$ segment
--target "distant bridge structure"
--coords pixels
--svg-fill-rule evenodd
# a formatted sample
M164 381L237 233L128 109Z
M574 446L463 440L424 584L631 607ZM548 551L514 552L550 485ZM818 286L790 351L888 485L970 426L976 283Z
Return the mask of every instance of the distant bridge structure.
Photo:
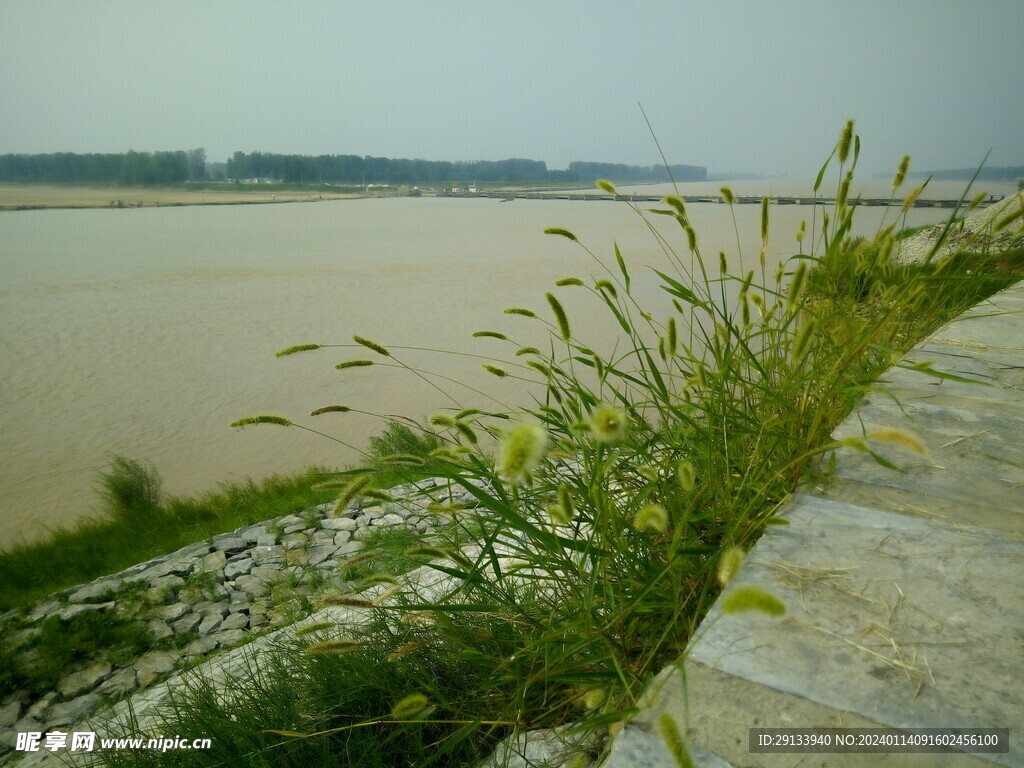
M527 191L517 192L485 191L473 193L439 193L437 197L478 198L496 198L506 202L518 199L539 200L602 201L652 202L656 203L664 201L664 196L636 194L621 194L613 195L603 194L544 192ZM818 197L769 196L770 204L780 205L835 206L836 198ZM884 206L902 207L904 198L860 198L847 200L850 206L858 205L871 207ZM913 208L954 208L967 203L958 199L919 199L913 202ZM685 203L725 203L724 198L717 196L681 195ZM734 203L740 205L761 203L762 197L744 196L735 196ZM991 195L979 205L983 206L1003 200L1003 196Z

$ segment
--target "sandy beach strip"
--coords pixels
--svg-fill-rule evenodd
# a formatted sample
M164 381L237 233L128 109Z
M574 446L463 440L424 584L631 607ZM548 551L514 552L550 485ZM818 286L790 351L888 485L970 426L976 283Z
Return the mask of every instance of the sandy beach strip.
M279 189L260 187L226 187L222 189L190 189L170 187L119 187L30 184L0 184L0 211L65 208L155 207L160 206L251 204L262 204L292 202L314 202L324 200L350 199L368 196L360 193Z

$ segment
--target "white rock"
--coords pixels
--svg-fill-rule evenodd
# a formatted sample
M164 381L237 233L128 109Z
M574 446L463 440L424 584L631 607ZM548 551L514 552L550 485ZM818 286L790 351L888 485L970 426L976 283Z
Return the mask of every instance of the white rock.
M336 517L334 518L326 518L319 523L322 529L334 531L353 531L357 526L355 519L344 517Z

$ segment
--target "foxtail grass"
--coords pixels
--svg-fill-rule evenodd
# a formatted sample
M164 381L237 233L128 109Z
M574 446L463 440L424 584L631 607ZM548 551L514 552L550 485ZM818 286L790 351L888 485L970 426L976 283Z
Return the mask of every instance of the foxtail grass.
M415 476L438 475L470 496L475 505L445 508L451 526L428 541L401 543L404 555L444 575L446 587L428 599L406 589L379 605L351 653L312 655L316 663L342 665L365 697L357 702L342 689L325 711L342 714L334 726L314 712L315 728L245 753L253 765L269 750L303 749L363 730L377 737L374 757L348 757L353 765L374 765L415 754L416 765L438 765L469 745L488 745L505 733L580 721L582 728L608 728L635 713L645 682L682 655L700 622L724 588L723 613L740 622L750 610L778 617L787 607L768 592L730 584L744 556L795 487L829 469L823 458L846 446L874 452L873 443L920 453L925 444L911 434L882 429L853 442L834 443L831 433L886 368L922 336L1002 284L964 256L911 269L890 264L896 228L882 227L872 239L851 236L857 206L850 196L861 147L851 120L814 182L815 195L831 162L840 164L836 210L796 234L800 254L776 264L765 263L770 209L762 202L760 263L745 266L737 228L737 253L705 254L679 194L668 197L658 214L675 218L682 232L674 243L644 220L671 269L655 270L670 307L636 287L634 258L614 246L614 266L608 267L578 234L557 226L544 231L591 255L602 271L592 285L573 277L544 294L553 322L524 307L504 310L516 322L540 324L549 334L548 344L513 348L512 360L487 359L483 370L498 377L517 375L536 384L534 402L497 412L443 414L408 430L435 438L428 465L404 468ZM584 289L605 310L616 344L598 344L594 327L573 327L558 292ZM678 724L663 719L658 730L679 765L691 764ZM305 714L290 711L265 728L291 729ZM357 336L355 342L386 357L393 349ZM899 188L910 162L904 158L893 182ZM917 188L904 199L904 216L923 189ZM221 718L229 721L233 704L221 702ZM721 188L724 203L736 203L732 189ZM310 685L298 672L297 691ZM485 340L507 335L481 331Z

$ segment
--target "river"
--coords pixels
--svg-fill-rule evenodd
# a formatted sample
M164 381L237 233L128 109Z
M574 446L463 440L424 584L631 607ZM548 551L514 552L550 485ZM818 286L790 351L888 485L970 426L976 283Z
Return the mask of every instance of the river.
M539 322L502 314L503 307L526 306L547 317L544 293L561 276L601 277L600 265L578 245L542 232L553 225L570 229L604 262L614 265L613 241L617 242L636 276L636 293L659 310L669 307L644 265L665 269L669 263L638 214L622 203L422 197L245 206L29 211L0 213L0 546L39 536L48 528L67 525L96 507L95 484L111 453L154 463L168 491L178 494L213 488L218 482L297 470L312 463L341 467L359 459L353 450L303 431L270 426L233 430L227 426L235 418L260 413L278 413L331 433L360 449L384 421L361 413L306 417L313 408L339 402L370 413L426 417L453 402L408 371L375 367L335 371L334 363L367 353L338 347L276 360L274 351L294 343L350 344L355 333L394 347L397 358L413 367L422 366L486 392L511 407L529 400L521 381L494 379L474 359L398 350L404 345L509 357L515 348L497 340L470 338L476 329L502 330L519 343L538 342ZM737 245L728 205L694 204L689 209L702 248L709 257L724 249L735 264ZM616 329L585 290L561 288L577 336L598 347L611 344ZM814 207L772 206L770 258L794 254L793 233ZM742 248L751 267L759 246L759 206L736 206ZM685 239L672 218L649 215L652 225L685 254ZM462 405L494 407L485 397L456 384L438 381ZM873 233L886 209L865 207L858 214L858 231ZM944 220L949 211L917 208L907 221L910 225ZM738 194L766 194L781 182L732 183ZM931 190L935 197L955 196L961 185Z

